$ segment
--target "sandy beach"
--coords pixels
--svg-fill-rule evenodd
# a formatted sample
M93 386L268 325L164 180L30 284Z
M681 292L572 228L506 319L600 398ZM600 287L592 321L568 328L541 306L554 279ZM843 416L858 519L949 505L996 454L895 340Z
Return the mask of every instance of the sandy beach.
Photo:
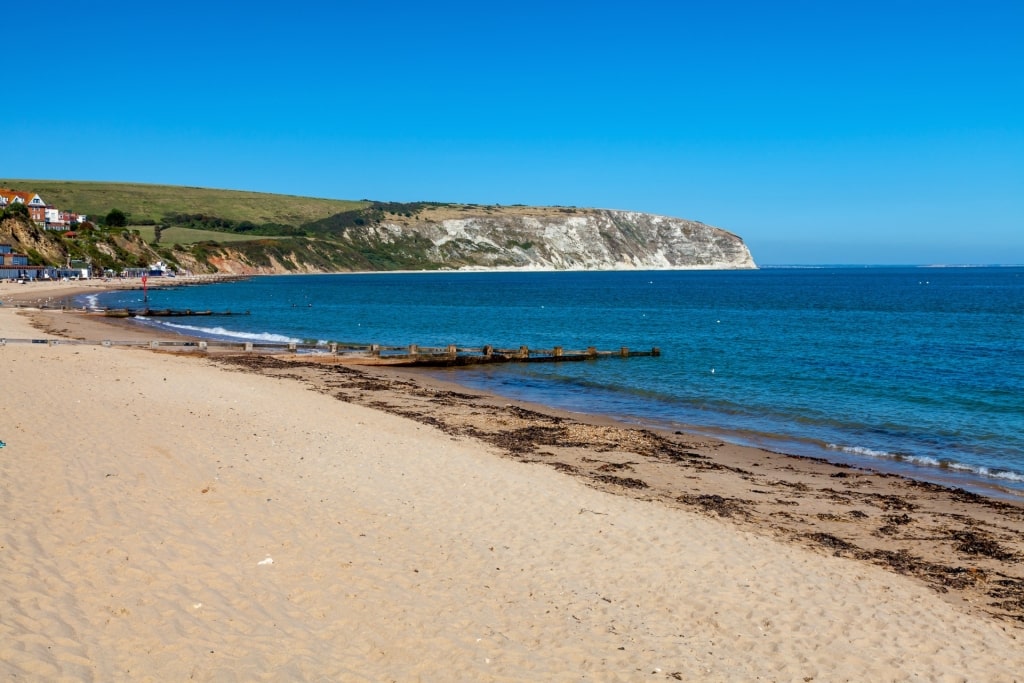
M875 472L568 415L459 389L422 373L326 363L307 358L163 352L95 344L10 342L0 345L0 488L0 673L10 680L255 681L620 681L703 680L830 681L1024 681L1024 505ZM0 339L148 340L154 333L71 311L25 308L72 295L85 283L0 284Z

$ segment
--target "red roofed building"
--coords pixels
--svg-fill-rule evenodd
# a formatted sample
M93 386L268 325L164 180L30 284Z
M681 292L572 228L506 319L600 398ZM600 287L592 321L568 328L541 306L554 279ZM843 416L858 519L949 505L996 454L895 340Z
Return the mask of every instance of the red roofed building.
M0 189L0 210L15 202L24 204L28 209L31 219L35 222L41 224L45 224L46 220L45 212L46 208L46 204L38 194L7 189Z

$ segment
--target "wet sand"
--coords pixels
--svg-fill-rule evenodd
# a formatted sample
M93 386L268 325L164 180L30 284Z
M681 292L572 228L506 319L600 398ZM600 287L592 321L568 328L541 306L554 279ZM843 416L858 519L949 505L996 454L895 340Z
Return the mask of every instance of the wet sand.
M1020 505L891 475L565 414L461 389L418 372L338 364L294 356L172 354L92 345L10 344L0 348L4 387L75 387L75 391L30 391L3 399L2 577L10 597L0 619L0 671L25 677L162 680L165 670L204 681L325 677L340 680L641 680L879 680L1015 680L1024 668L1024 509ZM151 339L154 333L71 312L12 310L17 285L0 285L0 338Z

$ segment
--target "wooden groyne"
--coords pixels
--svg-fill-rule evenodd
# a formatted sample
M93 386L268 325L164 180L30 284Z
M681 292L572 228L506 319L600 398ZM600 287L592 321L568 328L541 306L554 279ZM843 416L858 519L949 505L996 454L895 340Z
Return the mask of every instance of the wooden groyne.
M249 311L239 312L226 311L218 312L207 310L175 309L156 309L144 308L138 309L123 308L119 309L104 309L100 311L104 316L122 318L142 316L147 317L172 317L195 316L216 316L249 315Z
M624 347L614 350L599 350L595 347L578 350L568 350L560 346L549 349L533 349L523 346L517 348L503 349L491 346L475 347L461 347L454 345L431 347L417 345L397 346L344 344L340 343L320 344L202 340L103 341L98 342L64 339L12 339L0 338L0 346L19 343L58 345L73 345L132 346L166 351L212 353L259 353L271 355L300 357L306 359L372 365L385 365L405 367L453 367L508 363L580 362L613 358L658 357L662 354L657 346L648 350L634 350Z
M576 362L608 358L653 357L660 356L660 348L640 351L622 347L616 350L599 350L594 347L589 347L583 350L567 350L560 346L549 349L533 349L523 346L513 349L497 349L491 346L468 348L454 346L429 348L412 345L408 347L371 347L370 354L388 365L448 367L504 363Z

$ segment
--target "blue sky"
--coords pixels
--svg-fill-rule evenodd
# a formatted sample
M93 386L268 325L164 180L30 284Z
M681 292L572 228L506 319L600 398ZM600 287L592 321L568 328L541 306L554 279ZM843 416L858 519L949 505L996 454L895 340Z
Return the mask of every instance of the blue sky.
M760 264L869 263L1024 263L1024 1L834 2L358 2L230 3L156 0L149 2L45 2L6 24L0 48L8 77L0 119L0 177L124 181L226 188L349 199L586 206L644 211L699 220L742 235Z

